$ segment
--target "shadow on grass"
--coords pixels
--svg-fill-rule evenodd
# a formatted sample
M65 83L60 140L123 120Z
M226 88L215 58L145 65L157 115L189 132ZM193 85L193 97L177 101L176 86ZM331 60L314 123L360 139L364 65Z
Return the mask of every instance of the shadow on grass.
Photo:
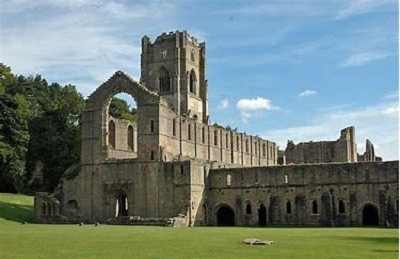
M33 206L31 205L22 205L10 203L4 203L0 202L0 219L3 219L11 221L20 222L32 222L34 217L33 210Z
M392 250L386 250L380 249L377 249L373 250L373 252L386 253L397 253L400 251L398 250L394 250L396 249Z
M379 244L398 244L399 242L399 238L397 237L346 237L342 239L354 240L364 242L369 242Z

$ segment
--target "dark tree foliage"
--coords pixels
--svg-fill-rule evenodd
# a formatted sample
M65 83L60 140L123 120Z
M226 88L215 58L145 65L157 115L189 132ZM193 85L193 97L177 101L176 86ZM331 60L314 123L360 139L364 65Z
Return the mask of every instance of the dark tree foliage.
M84 107L84 100L81 94L77 92L75 86L71 85L62 86L56 83L48 84L46 80L39 75L26 77L20 75L11 77L15 81L4 85L6 94L13 96L23 96L27 101L29 112L28 128L30 139L26 158L24 162L26 165L26 175L28 180L31 176L33 171L38 163L42 163L43 167L44 185L42 189L52 191L59 181L63 173L70 167L79 163L81 143L81 137L80 116ZM0 72L2 66L6 67L0 63Z
M131 109L127 102L125 100L115 97L113 97L109 106L109 115L110 115L115 118L129 120L135 122L137 121L137 110L134 108Z
M29 141L28 124L28 120L29 112L28 105L24 97L20 95L13 96L8 94L0 95L0 192L20 192L23 190L26 171L25 168L26 154Z

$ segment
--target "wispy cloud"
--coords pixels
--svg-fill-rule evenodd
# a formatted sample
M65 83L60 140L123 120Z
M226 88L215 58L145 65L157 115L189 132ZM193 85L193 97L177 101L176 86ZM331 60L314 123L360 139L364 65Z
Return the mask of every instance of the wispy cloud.
M79 91L86 95L109 77L117 70L123 70L134 76L138 76L140 72L140 38L145 34L157 33L161 31L159 23L163 21L163 26L168 26L164 21L172 21L170 15L174 13L174 7L166 1L153 1L137 3L113 1L75 0L52 1L48 0L31 1L23 0L17 1L7 1L0 3L0 7L2 18L7 21L7 26L0 26L2 38L1 45L0 60L10 66L15 73L24 74L40 73L50 81L56 81L62 84L71 83L77 85ZM15 10L26 13L17 15L23 19L13 19ZM27 14L28 12L38 14L33 17ZM164 19L168 15L169 19Z
M298 97L303 98L314 96L318 94L315 90L306 90L302 92L297 95Z
M229 101L226 99L223 100L222 99L218 105L218 109L223 110L223 109L227 109L229 106Z
M243 123L247 123L250 118L262 116L263 112L277 110L279 109L279 107L274 105L269 99L261 97L256 97L258 98L246 99L241 99L238 101L236 106L240 113L240 118L241 116Z
M392 0L354 0L352 1L345 1L344 4L343 4L335 17L335 19L344 19L349 17L363 14L373 12L377 12L381 10L383 7L386 10L392 11L391 7L395 7L397 10L396 3L398 1Z
M355 54L351 56L345 60L339 65L342 67L348 67L359 66L367 64L373 61L383 59L389 56L389 54L387 53L372 52L369 52L365 53L361 53Z
M375 145L376 153L378 156L382 156L385 160L398 159L399 132L398 118L399 120L398 107L398 102L384 102L376 105L363 107L352 107L344 109L327 109L323 112L317 114L310 124L278 129L272 129L260 134L264 138L273 140L277 142L281 149L285 149L287 140L293 140L297 142L329 140L336 140L339 136L340 130L353 124L356 128L356 138L361 147L367 138L371 140ZM359 154L365 151L359 148Z

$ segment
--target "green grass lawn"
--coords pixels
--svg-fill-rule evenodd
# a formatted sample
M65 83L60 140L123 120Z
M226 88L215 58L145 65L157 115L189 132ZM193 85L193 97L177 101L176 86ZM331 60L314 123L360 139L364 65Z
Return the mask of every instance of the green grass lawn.
M80 227L76 225L42 225L36 224L20 225L20 221L29 221L32 217L33 197L0 194L0 258L171 258L340 258L398 258L398 229L372 228L244 228L237 227L227 228L208 227L186 228L115 226L102 225L98 227L87 225ZM275 244L268 246L247 246L240 243L244 238L254 238L273 240Z

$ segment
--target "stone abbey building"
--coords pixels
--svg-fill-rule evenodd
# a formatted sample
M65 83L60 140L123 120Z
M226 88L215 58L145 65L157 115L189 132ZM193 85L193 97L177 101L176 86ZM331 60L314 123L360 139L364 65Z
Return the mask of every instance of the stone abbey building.
M152 41L146 36L142 37L141 78L139 83L119 70L88 97L82 117L82 147L81 164L72 170L68 170L53 194L37 193L35 197L35 221L44 223L103 222L114 224L138 224L184 226L209 225L317 225L338 226L361 225L396 225L398 216L398 161L382 162L375 158L371 142L365 154L358 156L355 141L355 131L353 127L342 130L340 138L336 141L293 144L290 140L285 151L286 163L279 165L277 144L272 141L211 125L209 121L208 100L208 83L206 77L205 43L200 43L184 30L162 34ZM128 93L137 101L138 120L134 122L111 117L107 111L112 97L119 93Z

